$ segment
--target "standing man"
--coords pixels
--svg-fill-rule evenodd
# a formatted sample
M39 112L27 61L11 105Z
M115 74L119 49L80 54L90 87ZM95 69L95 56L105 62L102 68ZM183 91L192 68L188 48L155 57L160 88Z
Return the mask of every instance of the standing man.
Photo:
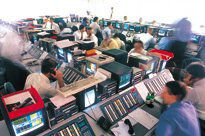
M93 22L90 26L94 31L94 34L98 33L96 32L98 31L102 30L101 29L98 23L99 21L98 17L94 17Z

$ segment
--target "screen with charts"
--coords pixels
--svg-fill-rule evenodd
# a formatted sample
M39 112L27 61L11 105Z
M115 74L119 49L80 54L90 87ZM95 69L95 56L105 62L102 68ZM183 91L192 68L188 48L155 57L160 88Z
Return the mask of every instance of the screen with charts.
M26 116L18 119L12 122L12 126L16 135L17 136L21 136L31 132L43 126L44 126L45 122L42 111L37 111L39 112L36 112L32 114Z
M71 63L73 59L72 54L73 53L67 52L67 62L70 63Z
M160 31L159 29L158 36L165 36L166 32L166 31L161 29Z
M84 101L85 99L85 108L93 104L94 104L95 100L95 90L93 89L85 93L84 97L85 97Z
M135 29L136 28L132 25L130 25L129 28L130 31L134 31Z
M121 29L120 23L117 22L115 25L115 26L117 29Z
M192 42L198 44L200 43L200 35L198 35L192 34L191 39Z
M95 74L95 73L97 70L97 64L89 62L87 62L86 67L86 73L89 74Z
M58 55L59 59L63 59L64 61L64 53L63 49L59 48L58 49Z
M124 87L129 84L130 84L131 76L131 74L127 74L120 77L119 89L123 88Z

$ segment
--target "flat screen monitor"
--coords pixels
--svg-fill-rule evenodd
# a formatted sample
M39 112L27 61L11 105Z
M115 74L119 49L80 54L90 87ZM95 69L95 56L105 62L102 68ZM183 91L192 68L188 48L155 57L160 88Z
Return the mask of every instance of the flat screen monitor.
M129 28L130 31L134 31L135 29L134 25L130 25Z
M94 63L88 61L86 64L86 73L90 75L95 74L97 70L97 65L98 64Z
M191 42L198 44L200 43L200 38L201 36L200 35L192 34L191 37Z
M126 32L129 28L129 25L130 24L126 23L124 25L124 29Z
M149 74L153 73L153 72L155 69L155 62L152 62L149 66L149 67L146 71L146 75L150 75Z
M39 111L38 111L29 115L20 118L11 122L16 136L21 136L36 130L37 129L45 125L45 121L44 119L42 110L41 110Z
M95 102L95 89L93 88L89 90L84 93L84 98L85 108L86 108L94 104Z
M102 26L104 24L102 19L101 21L100 19L99 24L100 25Z
M131 74L130 73L128 74L122 75L120 78L119 85L119 89L120 89L130 84L131 78Z

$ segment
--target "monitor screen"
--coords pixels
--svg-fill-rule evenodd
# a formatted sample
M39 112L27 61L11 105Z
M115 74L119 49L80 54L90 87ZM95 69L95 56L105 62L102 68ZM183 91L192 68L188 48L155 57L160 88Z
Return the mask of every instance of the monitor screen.
M89 62L87 62L86 67L86 73L92 75L93 73L94 75L97 70L97 64Z
M140 26L136 26L135 28L135 32L140 32L141 28Z
M90 106L95 103L95 91L92 87L92 90L90 90L86 92L85 92L84 97L85 99L83 100L85 100L84 104L85 102L85 108Z
M159 29L158 36L165 36L166 35L166 31L162 29L160 31Z
M130 25L129 28L130 31L134 31L135 29L136 28L132 25Z
M117 22L115 25L116 30L117 29L121 29L121 27L120 23Z
M124 30L128 30L129 29L129 25L130 24L126 23L124 25Z
M119 88L120 89L128 85L129 83L130 85L131 78L131 74L128 74L124 75L120 77Z
M59 48L58 49L58 55L59 59L63 59L64 61L64 53L63 49Z
M67 53L67 62L70 63L72 62L73 56L72 58L72 53L68 52Z
M109 22L105 21L104 22L104 26L107 26L107 23Z
M148 69L146 71L146 75L151 74L154 70L155 66L155 62L154 62L150 64Z
M12 126L16 135L17 136L19 136L24 135L33 131L43 126L44 126L45 122L43 115L43 112L42 111L38 111L38 112L33 113L24 117L18 119L14 121L12 121Z
M191 39L192 42L198 44L200 43L200 35L198 35L192 34Z
M103 25L103 20L100 20L99 23L99 25Z
M93 22L93 19L90 19L90 24L94 23Z

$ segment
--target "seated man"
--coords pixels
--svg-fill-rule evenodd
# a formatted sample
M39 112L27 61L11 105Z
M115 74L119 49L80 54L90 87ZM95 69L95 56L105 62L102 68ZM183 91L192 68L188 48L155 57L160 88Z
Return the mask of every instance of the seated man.
M143 55L147 55L147 51L145 49L144 51L143 42L139 40L135 40L133 43L134 47L128 54L129 57L132 53L138 53Z
M53 29L57 35L58 34L59 34L61 30L60 29L59 25L55 23L53 18L52 18L48 19L48 21L44 24L43 28L48 29Z
M125 44L119 37L119 33L115 33L113 37L113 38L117 43L120 49L122 50L126 50L125 45Z
M165 87L161 96L165 104L169 105L168 110L164 111L159 120L158 125L156 131L156 136L200 136L200 132L199 125L197 117L197 113L194 107L190 102L186 102L182 101L186 95L187 92L185 86L176 81L172 81L167 83L166 83Z
M205 89L205 70L204 66L198 63L193 63L187 66L185 76L184 78L184 82L188 85L192 86L192 88L194 88L189 91L187 96L185 100L192 102L192 103L195 107L198 113L199 118L201 127L202 136L204 136L205 134Z
M97 37L93 34L93 29L91 27L87 27L86 31L87 33L87 38L85 39L89 39L94 42L96 48L97 45L98 47L98 41Z
M87 38L86 27L84 25L80 25L79 28L79 30L78 30L73 33L75 37L75 41L78 41L83 40Z
M57 63L51 59L46 59L44 60L43 60L41 68L41 73L33 73L28 76L25 85L25 89L30 88L32 86L36 89L42 98L43 99L47 97L51 97L55 95L57 92L57 85L56 88L51 85L50 80L54 80L57 79L58 84L60 88L64 86L63 75L61 71L55 69L55 68L57 65Z
M152 30L153 32L152 28L148 28L147 33L144 33L136 35L135 38L139 40L143 41L144 45L144 49L147 50L150 48L151 48L151 46L156 44L156 40L152 35Z

